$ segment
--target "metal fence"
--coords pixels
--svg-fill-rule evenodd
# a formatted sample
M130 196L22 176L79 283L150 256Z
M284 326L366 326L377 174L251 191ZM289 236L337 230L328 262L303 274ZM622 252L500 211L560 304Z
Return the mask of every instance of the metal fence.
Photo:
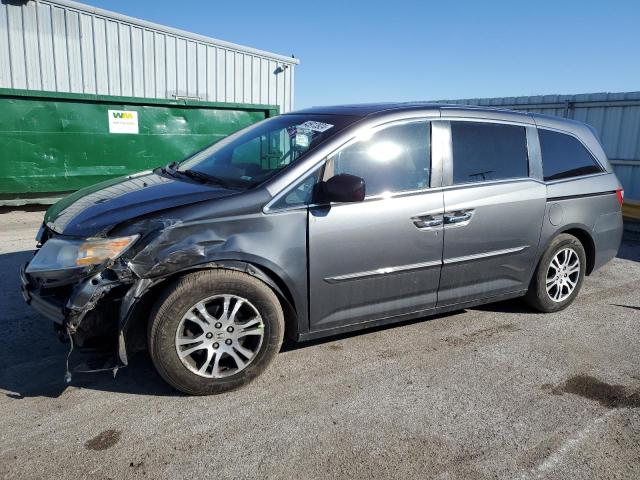
M446 103L489 106L534 112L578 120L591 125L596 129L606 152L625 190L625 199L640 203L640 92L626 92L624 93L598 93L571 95L554 95L519 97L483 98L456 100L445 100Z
M66 0L0 0L0 88L6 88L164 99L183 97L207 101L278 105L282 113L293 109L295 59L170 28Z

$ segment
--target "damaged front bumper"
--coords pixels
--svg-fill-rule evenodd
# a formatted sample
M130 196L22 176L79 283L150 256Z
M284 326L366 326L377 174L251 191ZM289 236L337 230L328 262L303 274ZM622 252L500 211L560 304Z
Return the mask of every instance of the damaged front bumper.
M126 311L124 318L122 313L125 297L131 301L131 295L127 295L130 289L135 290L136 280L130 271L120 275L109 269L91 273L79 279L72 279L68 284L61 280L51 283L26 272L28 262L20 268L21 290L24 300L39 313L53 322L59 338L63 341L69 341L70 348L69 355L75 350L71 369L67 358L66 380L70 381L72 372L86 372L111 370L115 373L120 368L128 364L127 353L123 332L126 321Z
M57 325L62 326L65 324L66 316L64 312L64 305L59 302L54 296L41 296L37 293L35 293L35 289L25 272L28 263L26 263L20 268L21 290L22 296L27 304L32 306L36 311L52 321Z

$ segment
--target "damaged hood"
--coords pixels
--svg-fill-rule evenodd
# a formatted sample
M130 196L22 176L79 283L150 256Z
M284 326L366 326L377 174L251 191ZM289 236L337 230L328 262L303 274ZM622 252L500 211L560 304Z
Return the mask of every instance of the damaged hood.
M202 201L229 196L239 192L214 185L195 183L181 178L165 176L150 171L110 180L78 191L61 200L50 208L45 215L45 224L59 234L84 237L96 236L123 222L137 217L169 208L186 205Z

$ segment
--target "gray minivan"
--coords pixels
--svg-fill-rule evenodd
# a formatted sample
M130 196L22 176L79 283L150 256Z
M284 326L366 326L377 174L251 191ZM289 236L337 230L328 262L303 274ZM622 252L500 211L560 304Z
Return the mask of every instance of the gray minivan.
M615 257L622 235L622 189L593 130L585 124L553 117L494 109L416 103L364 105L313 108L271 118L235 133L180 163L102 183L72 194L49 209L39 233L37 254L21 271L24 298L45 317L52 319L63 337L84 350L114 346L114 368L128 364L130 352L147 348L160 375L177 389L193 395L223 392L247 383L263 371L279 351L284 337L301 341L521 296L531 307L544 312L559 311L574 302L585 276Z

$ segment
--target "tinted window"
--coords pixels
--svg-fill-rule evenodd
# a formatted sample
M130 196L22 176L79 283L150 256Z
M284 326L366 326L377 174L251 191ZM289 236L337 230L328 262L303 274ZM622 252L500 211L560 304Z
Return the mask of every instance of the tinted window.
M428 188L430 164L430 125L425 122L412 122L388 127L375 133L370 138L356 142L344 148L334 155L326 165L325 179L341 173L347 173L361 177L365 180L367 196Z
M488 123L460 122L452 122L451 127L453 150L453 184L524 177L528 177L528 157L525 127Z
M538 130L541 147L544 180L547 181L584 175L601 172L602 170L593 157L579 141L572 136L565 134L548 130L540 129Z

